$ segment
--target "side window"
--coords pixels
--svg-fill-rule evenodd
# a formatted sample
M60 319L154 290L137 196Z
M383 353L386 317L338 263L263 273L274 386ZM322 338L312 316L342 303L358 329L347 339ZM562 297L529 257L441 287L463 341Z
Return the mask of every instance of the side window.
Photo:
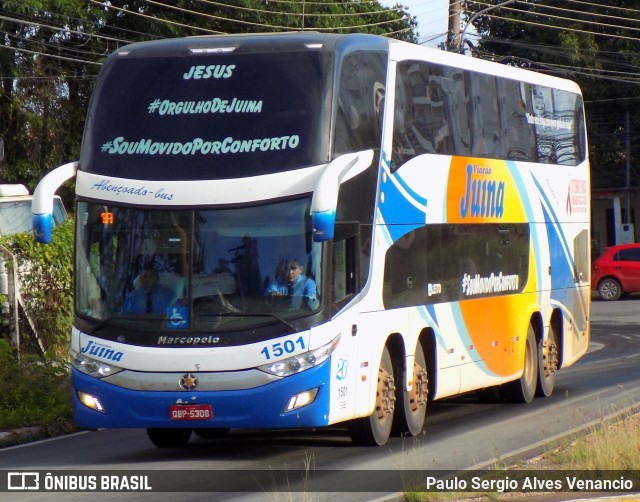
M397 66L392 155L392 166L395 170L413 157L423 154L445 154L482 157L566 165L576 165L586 158L585 126L582 100L578 94L448 66L420 61L404 61Z
M640 261L640 249L635 249L625 249L621 250L616 254L615 261Z
M535 147L535 140L532 128L527 121L527 112L531 112L531 105L527 101L531 94L529 84L516 81L503 79L499 81L504 132L504 146L506 159L513 160L531 161L536 158Z
M430 68L428 96L430 101L431 135L433 146L436 153L450 153L452 149L451 146L449 115L449 105L453 90L452 86L444 71L445 67L439 65L429 64Z
M350 298L357 292L358 276L358 264L357 260L358 238L358 223L340 223L336 225L336 232L332 247L332 302L335 308L339 308Z
M414 305L427 304L427 293L426 286L429 264L429 258L434 259L435 254L427 253L427 233L430 227L422 227L404 234L387 250L385 261L383 292L383 300L386 308L393 308ZM438 259L436 271L442 263Z
M386 72L385 59L378 53L361 52L352 54L346 57L341 65L340 76L338 106L334 151L335 155L372 148L380 148L381 139L382 109L384 102L385 90L384 85Z
M528 281L530 236L528 224L433 224L421 227L408 232L393 243L386 253L384 274L383 299L386 308L392 308L470 299L476 296L489 296L513 294L522 291Z
M553 90L554 106L554 124L556 127L556 149L557 163L565 165L576 165L583 159L584 144L582 132L582 106L578 96L574 94L558 90Z
M448 117L451 134L452 151L448 153L454 153L458 155L469 155L471 146L471 133L468 114L469 106L469 96L465 93L466 80L464 71L453 67L443 67L445 78L443 78L446 99L446 116Z
M436 68L440 74L442 68L423 62L416 62L410 61L399 64L397 71L392 162L395 169L415 156L428 153L448 153L449 131L446 115L445 101L445 92L443 88L442 75L434 75L430 72Z
M465 103L464 76L461 70L431 63L410 61L398 65L396 84L393 148L393 164L395 169L415 156L430 153L450 154L455 151L460 154L468 153L470 134Z
M537 161L544 163L556 163L556 159L554 141L555 132L552 126L553 122L554 112L552 93L551 89L541 86L531 85L532 97L534 126L536 137Z
M500 103L497 86L497 80L494 76L471 72L468 90L471 107L469 113L472 119L471 125L472 131L472 154L481 157L501 158L503 154L502 149L502 133L500 125Z

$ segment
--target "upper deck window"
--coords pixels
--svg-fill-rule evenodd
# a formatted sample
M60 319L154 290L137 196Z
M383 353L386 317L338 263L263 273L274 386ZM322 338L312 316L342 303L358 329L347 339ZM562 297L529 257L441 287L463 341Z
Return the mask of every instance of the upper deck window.
M331 95L327 88L332 80L331 58L320 50L243 54L227 53L158 57L121 56L112 58L105 66L90 111L81 162L82 169L94 173L123 178L167 180L221 179L284 171L326 162L328 155L328 134L323 133L325 110L329 108L325 98Z

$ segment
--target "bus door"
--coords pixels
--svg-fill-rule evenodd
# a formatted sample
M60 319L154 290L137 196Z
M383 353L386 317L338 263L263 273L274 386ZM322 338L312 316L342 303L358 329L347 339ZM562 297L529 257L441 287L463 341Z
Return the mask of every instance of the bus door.
M332 330L340 333L341 339L332 357L331 381L329 386L331 394L331 422L353 418L358 400L369 394L363 391L358 379L368 383L368 378L362 379L358 346L359 334L359 310L346 308L359 289L359 222L336 222L334 237L331 243L331 272L330 285L331 307L335 316L330 325Z

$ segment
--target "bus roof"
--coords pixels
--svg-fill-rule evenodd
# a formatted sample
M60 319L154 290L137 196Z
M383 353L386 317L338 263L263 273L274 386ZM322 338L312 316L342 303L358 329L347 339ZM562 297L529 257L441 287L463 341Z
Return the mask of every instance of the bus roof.
M414 44L397 40L390 40L390 56L392 60L425 59L439 64L497 76L504 78L526 82L533 84L542 85L574 93L581 94L579 86L573 81L535 71L478 58L471 57L460 54Z
M362 34L331 34L306 31L298 32L222 35L200 36L140 42L124 46L114 52L112 56L119 56L134 55L140 57L153 57L170 55L208 53L219 51L241 53L245 51L258 52L277 52L283 50L294 49L304 44L308 48L321 44L325 47L348 50L388 50L390 39L376 35Z

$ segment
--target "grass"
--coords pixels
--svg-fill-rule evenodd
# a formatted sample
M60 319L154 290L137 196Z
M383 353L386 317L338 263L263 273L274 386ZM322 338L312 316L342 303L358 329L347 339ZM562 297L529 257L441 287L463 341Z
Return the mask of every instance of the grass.
M554 448L538 459L542 468L553 469L557 468L577 470L636 470L640 464L640 415L627 414L618 421L593 427L591 431L585 436L580 437L567 446Z
M565 444L552 446L540 456L510 467L504 470L552 471L635 471L640 465L640 415L628 413L617 421L599 424L590 428L587 433ZM511 500L520 498L517 493L461 493L409 492L404 494L406 502L448 502L456 500L490 501L495 500ZM640 496L636 496L625 501L640 501ZM532 494L520 494L523 499Z
M15 359L8 349L8 344L0 339L0 430L25 430L0 441L1 447L36 438L56 435L73 430L71 394L68 362L54 358L43 359L36 356L25 356L19 361Z

